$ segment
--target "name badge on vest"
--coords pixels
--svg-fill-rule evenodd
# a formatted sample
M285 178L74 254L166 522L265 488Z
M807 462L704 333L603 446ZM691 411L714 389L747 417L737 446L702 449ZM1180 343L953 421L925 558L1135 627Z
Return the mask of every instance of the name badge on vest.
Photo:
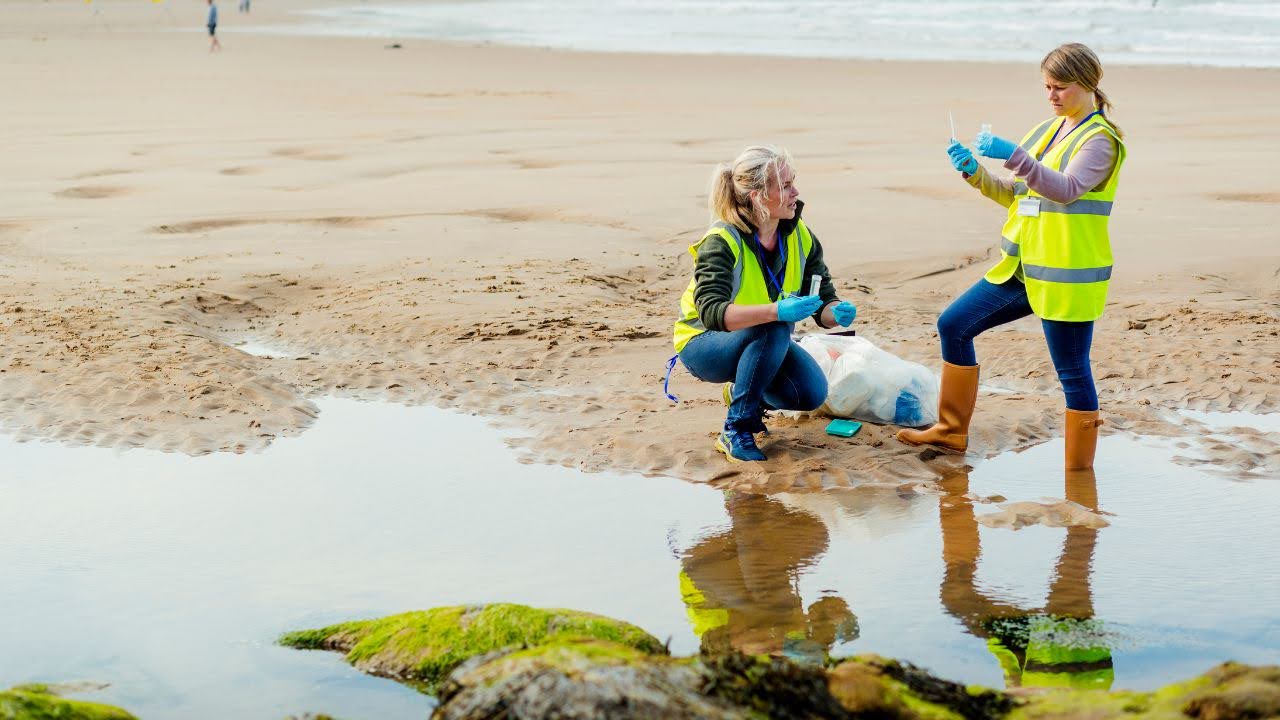
M1026 197L1018 200L1017 215L1025 217L1038 217L1040 213L1040 198L1036 197Z

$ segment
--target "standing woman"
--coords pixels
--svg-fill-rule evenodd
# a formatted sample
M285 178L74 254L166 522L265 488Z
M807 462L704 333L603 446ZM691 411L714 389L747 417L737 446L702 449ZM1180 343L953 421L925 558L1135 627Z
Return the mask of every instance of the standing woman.
M752 435L766 431L762 420L765 409L816 410L825 400L828 386L821 368L791 338L794 323L811 316L820 327L849 326L855 318L855 306L838 300L818 241L800 218L803 208L795 182L795 172L789 154L772 147L749 147L730 165L719 165L712 175L708 197L713 223L699 242L688 248L695 260L694 274L680 301L681 317L674 325L674 346L681 361L697 379L725 384L724 398L728 406L726 421L715 445L731 461L765 461ZM817 294L809 293L813 277L821 278Z
M1111 103L1099 87L1103 72L1099 60L1088 47L1074 42L1052 50L1041 63L1047 97L1055 116L1037 125L1017 144L983 130L973 142L980 156L1002 159L1014 177L1007 179L991 176L964 146L953 140L947 150L953 166L982 194L1009 209L1001 236L1001 260L979 282L954 301L938 319L943 366L938 423L925 430L901 430L897 438L912 445L928 444L962 453L967 447L967 433L977 395L979 368L972 340L983 331L1035 313L1041 320L1049 351L1066 397L1066 469L1089 469L1093 465L1100 419L1089 354L1095 322L1103 313L1112 266L1108 221L1126 153L1122 132L1108 117Z

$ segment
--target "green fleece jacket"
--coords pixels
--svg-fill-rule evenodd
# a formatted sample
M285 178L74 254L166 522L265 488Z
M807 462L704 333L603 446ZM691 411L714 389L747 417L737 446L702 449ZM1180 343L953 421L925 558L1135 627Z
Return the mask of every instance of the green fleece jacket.
M701 322L708 330L725 331L724 314L732 300L734 256L726 241L716 233L704 240L699 250L694 270L695 283L694 302ZM814 244L807 257L800 293L808 293L809 278L817 273L822 279L819 293L823 301L823 308L839 300L823 258L822 246L810 228ZM780 221L779 230L784 239L794 230L803 210L803 203L799 202L794 219ZM781 252L770 254L761 251L777 276L781 278L785 269ZM747 252L753 252L755 228L739 229ZM771 301L777 301L777 291L766 278L765 283L768 288ZM821 310L812 317L822 328L830 327L822 323Z

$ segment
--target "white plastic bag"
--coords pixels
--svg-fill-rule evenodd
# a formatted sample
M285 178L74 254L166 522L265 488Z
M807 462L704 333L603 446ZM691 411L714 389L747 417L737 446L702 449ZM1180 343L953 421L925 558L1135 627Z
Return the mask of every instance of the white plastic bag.
M829 390L826 402L820 410L832 416L913 427L935 423L939 389L938 378L922 365L903 360L877 347L863 337L813 334L803 336L799 341L800 346L814 358L827 377Z

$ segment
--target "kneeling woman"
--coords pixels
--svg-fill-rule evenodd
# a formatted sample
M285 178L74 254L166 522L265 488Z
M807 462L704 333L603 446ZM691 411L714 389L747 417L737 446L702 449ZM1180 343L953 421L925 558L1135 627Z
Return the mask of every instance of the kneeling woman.
M681 361L697 379L726 384L724 395L729 410L715 447L733 461L761 461L767 459L757 446L753 434L765 431L762 416L766 409L814 410L824 402L827 392L825 376L811 357L790 339L794 323L811 316L821 327L850 326L857 312L851 303L838 301L817 239L804 224L791 156L773 147L748 147L732 165L719 165L712 177L708 199L714 224L690 250L695 259L694 276L681 299L681 319L674 324L674 345ZM821 282L816 295L810 290L815 276Z

